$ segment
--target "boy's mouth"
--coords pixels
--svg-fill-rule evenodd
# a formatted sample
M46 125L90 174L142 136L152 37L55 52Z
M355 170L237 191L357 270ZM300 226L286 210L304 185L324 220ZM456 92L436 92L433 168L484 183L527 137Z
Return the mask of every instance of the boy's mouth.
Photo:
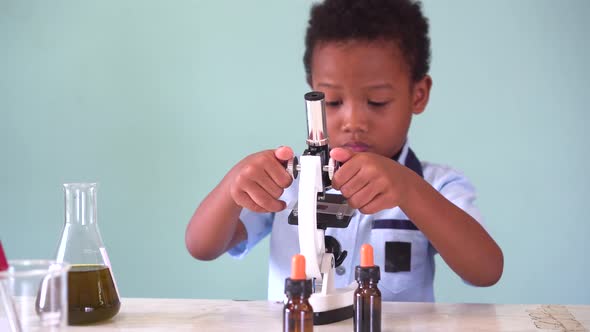
M370 147L368 144L361 142L351 142L344 144L343 147L353 151L354 152L364 152L368 151Z

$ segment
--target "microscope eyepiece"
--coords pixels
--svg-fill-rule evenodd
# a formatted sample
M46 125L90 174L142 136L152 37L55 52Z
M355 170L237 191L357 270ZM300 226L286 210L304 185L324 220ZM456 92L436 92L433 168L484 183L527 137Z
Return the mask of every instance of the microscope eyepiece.
M307 142L308 146L313 147L328 146L328 140L326 126L325 103L325 97L324 93L317 91L313 91L305 94L304 96L306 105L308 134Z
M317 101L321 100L325 98L325 96L323 92L316 91L312 91L307 93L304 95L305 100L310 101Z

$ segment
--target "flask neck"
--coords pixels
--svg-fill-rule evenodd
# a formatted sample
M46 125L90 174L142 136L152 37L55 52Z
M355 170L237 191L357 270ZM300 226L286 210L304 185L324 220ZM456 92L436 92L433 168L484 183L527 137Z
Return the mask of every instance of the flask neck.
M65 200L65 223L68 224L87 225L96 224L97 217L96 198L96 183L71 183L69 184L64 184Z

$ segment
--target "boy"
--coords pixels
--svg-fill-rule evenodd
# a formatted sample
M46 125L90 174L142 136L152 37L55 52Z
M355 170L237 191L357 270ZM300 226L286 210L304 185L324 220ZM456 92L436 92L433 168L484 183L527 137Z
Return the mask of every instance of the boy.
M333 188L346 197L350 206L358 210L346 229L328 229L325 234L335 237L349 254L336 272L335 287L343 287L354 281L354 266L358 265L360 245L369 242L375 249L375 264L382 266L380 286L383 299L391 301L433 301L434 255L438 252L448 265L464 280L472 285L489 286L498 282L503 270L503 252L478 221L481 217L474 203L475 195L473 187L463 175L448 167L419 161L408 145L407 136L412 116L423 112L427 104L432 81L428 74L430 53L427 21L421 11L420 3L409 0L328 0L313 6L306 35L305 68L310 88L325 93L327 129L332 158L343 163L332 179ZM282 163L293 157L293 152L288 146L251 154L233 167L218 185L202 202L191 219L186 232L186 245L191 254L198 259L211 260L226 252L235 257L242 257L262 238L271 233L268 299L282 300L284 281L289 274L291 256L299 252L297 227L286 223L290 211L285 207L297 200L297 179L293 182Z

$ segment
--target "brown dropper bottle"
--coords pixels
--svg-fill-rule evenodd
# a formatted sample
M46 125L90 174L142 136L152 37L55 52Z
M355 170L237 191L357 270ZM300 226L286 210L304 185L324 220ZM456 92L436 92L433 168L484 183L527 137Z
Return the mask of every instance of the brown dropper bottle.
M283 313L283 332L309 332L313 331L313 309L309 302L309 298L312 293L312 286L311 279L307 280L305 272L305 256L297 254L292 257L292 266L291 277L285 279L285 293L287 297L287 302L284 306Z
M361 248L361 259L360 266L356 266L355 271L355 278L358 282L358 286L354 293L354 303L353 301L354 314L353 319L355 332L381 332L381 304L382 302L381 293L377 286L377 284L380 279L380 268L374 264L373 255L373 249L371 245L367 244L363 244Z

